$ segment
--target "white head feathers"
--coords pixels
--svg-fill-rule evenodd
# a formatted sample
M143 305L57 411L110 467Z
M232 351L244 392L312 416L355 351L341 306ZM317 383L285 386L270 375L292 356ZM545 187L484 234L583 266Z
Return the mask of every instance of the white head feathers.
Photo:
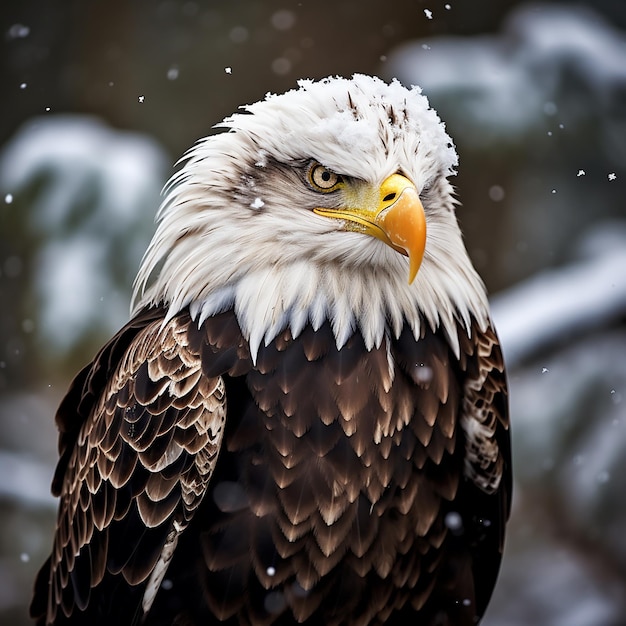
M407 322L419 336L420 315L434 328L442 324L455 347L457 319L467 328L472 315L484 327L488 318L485 291L467 256L456 221L451 187L447 179L457 164L457 154L439 118L418 88L407 89L395 80L389 85L376 78L356 74L352 79L330 78L318 82L300 81L298 89L251 104L216 127L230 130L202 139L186 156L185 164L166 187L166 198L158 214L158 228L142 262L135 285L135 310L150 304L163 304L171 317L187 306L199 322L210 315L233 307L254 354L288 325L295 337L309 321L315 328L330 319L339 347L358 329L369 348L380 344L385 333L397 334ZM383 243L362 234L342 231L330 220L312 212L321 197L304 184L302 170L313 160L344 176L377 185L394 172L401 172L415 183L425 207L428 233L424 260L413 285L407 285L407 259Z

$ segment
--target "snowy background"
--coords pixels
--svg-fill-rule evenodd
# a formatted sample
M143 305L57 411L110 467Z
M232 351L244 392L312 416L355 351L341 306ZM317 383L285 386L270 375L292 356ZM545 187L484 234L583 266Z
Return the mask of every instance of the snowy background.
M126 319L132 279L151 233L160 190L181 153L240 104L292 87L297 78L366 72L421 85L453 135L462 160L455 183L463 204L459 212L469 252L488 285L509 368L514 445L515 496L503 570L484 626L626 626L626 22L626 4L621 0L549 4L488 0L439 2L408 0L368 3L346 0L308 2L239 0L229 3L191 1L58 3L27 0L0 8L1 57L0 152L0 623L23 625L33 576L49 550L56 506L48 489L57 451L53 411L74 373Z

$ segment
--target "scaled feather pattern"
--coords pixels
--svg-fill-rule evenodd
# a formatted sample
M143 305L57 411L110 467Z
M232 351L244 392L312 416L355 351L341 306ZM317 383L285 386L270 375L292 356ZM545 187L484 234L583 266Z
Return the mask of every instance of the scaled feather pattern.
M455 213L456 201L448 177L455 173L458 157L441 121L418 89L357 75L300 82L297 89L242 108L189 151L167 187L155 234L138 272L132 318L76 377L57 412L60 458L52 485L60 507L52 551L36 580L31 613L39 625L116 624L175 625L366 625L419 623L424 626L471 626L481 621L496 581L510 508L511 472L506 376L483 285L466 254Z

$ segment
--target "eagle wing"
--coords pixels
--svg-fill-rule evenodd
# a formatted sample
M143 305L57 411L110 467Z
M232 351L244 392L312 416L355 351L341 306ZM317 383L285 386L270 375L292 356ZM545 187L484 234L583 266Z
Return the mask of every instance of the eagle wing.
M223 378L203 376L200 355L189 343L189 316L181 315L164 324L161 309L150 309L137 316L104 347L93 362L78 375L57 412L61 456L53 483L53 492L61 497L53 553L40 573L31 612L45 623L56 623L58 605L67 617L80 608L86 618L105 595L93 593L95 589L109 587L122 577L131 585L116 585L141 595L133 598L136 618L147 612L162 581L178 540L199 505L215 466L222 439L226 410ZM109 588L106 603L115 603ZM121 604L129 605L132 601L120 599Z
M496 582L504 545L505 526L510 514L512 490L512 471L507 382L504 363L498 338L492 326L481 331L474 322L470 335L460 334L461 351L459 364L464 373L463 398L459 421L464 440L464 479L457 497L457 505L464 513L463 517L464 531L469 533L469 548L472 555L474 587L477 615L483 615Z

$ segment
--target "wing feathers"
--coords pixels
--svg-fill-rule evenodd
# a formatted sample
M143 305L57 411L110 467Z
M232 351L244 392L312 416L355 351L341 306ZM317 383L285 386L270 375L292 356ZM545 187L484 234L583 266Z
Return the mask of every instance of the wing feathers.
M50 568L51 584L47 619L53 621L58 598L65 615L89 609L93 588L102 584L106 577L122 573L129 585L136 585L150 577L150 589L158 588L165 572L178 537L187 525L204 494L216 461L224 430L225 402L223 382L217 378L209 380L202 377L200 354L190 350L187 335L192 322L184 314L162 327L162 312L146 311L119 333L99 354L92 365L78 375L60 408L57 420L61 430L60 447L62 455L53 484L61 496L58 527ZM143 609L148 610L154 596L143 601Z
M483 333L474 328L475 357L469 364L464 391L461 424L466 436L465 474L486 493L496 493L502 480L510 481L510 451L508 444L507 384L504 372L504 366L498 340L493 330L489 328ZM510 483L505 490L510 491Z

